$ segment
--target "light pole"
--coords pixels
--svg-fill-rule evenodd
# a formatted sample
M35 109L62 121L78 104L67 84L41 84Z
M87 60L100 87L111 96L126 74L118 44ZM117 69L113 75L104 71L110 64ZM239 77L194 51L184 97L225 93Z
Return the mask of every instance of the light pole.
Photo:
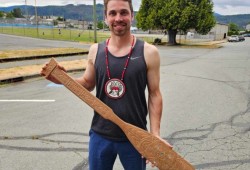
M94 42L97 43L97 34L96 29L97 23L96 10L96 0L93 0L93 11L94 25Z

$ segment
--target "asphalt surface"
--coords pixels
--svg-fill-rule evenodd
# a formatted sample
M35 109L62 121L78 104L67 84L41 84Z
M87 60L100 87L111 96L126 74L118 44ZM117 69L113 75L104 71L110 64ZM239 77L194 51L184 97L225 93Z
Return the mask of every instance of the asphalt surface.
M62 47L69 48L69 47L87 49L90 47L90 44L85 44L77 42L58 41L39 39L32 38L28 37L24 37L11 35L0 34L0 50L18 50L39 49L60 48ZM42 65L47 62L50 60L48 59L52 57L53 56L35 56L35 59L32 59L28 60L24 57L25 60L17 61L13 61L3 62L1 61L0 65L0 69L5 69L25 66L36 65ZM13 82L24 81L22 80L40 76L41 75L27 72L24 74L19 74L19 76L14 75L3 76L7 78L0 78L0 84L12 83ZM65 55L54 56L58 62L63 61L69 61L73 60L86 59L88 55L84 54L80 54L82 55L73 55L69 56ZM84 66L80 66L73 69L74 70L82 70ZM40 70L36 72L39 74ZM69 54L71 53L69 50Z
M17 68L22 69L22 73L19 73L18 76L15 74L9 74L13 71L8 71L8 75L5 75L4 78L0 76L0 84L12 83L39 76L40 69L32 73L28 71L24 71L22 67L23 66L37 65L41 65L45 63L52 57L56 57L57 61L67 61L83 59L87 58L86 52L82 55L71 55L71 53L69 50L68 56L65 54L43 56L32 56L19 58L16 60L13 58L5 58L1 59L0 63L0 69ZM0 41L0 50L9 50L14 49L19 50L48 48L68 47L81 48L88 49L90 45L88 44L81 44L77 42L73 42L57 41L50 40L38 39L27 37L16 36L12 35L0 34L2 41ZM83 69L83 65L78 65L80 66L75 66L70 69L71 71L74 70L78 71ZM212 42L212 44L222 43L220 42ZM198 42L194 41L194 42L195 45ZM153 37L158 35L151 35ZM210 42L204 44L210 44Z
M250 38L244 42L234 43L224 43L222 48L216 49L190 48L157 46L161 56L161 87L163 98L163 113L161 129L161 136L172 144L175 150L183 156L198 169L213 170L250 170L250 52ZM87 157L88 153L88 132L93 114L92 110L65 88L51 83L41 78L36 78L17 83L0 86L0 169L9 170L34 170L55 169L66 170L71 169L75 170L88 169ZM114 170L122 170L121 165L117 159ZM79 77L82 73L71 73L71 76ZM148 166L148 170L155 169Z
M58 41L51 40L39 39L27 37L18 36L12 35L0 34L1 39L0 44L0 50L14 50L29 49L48 48L49 48L70 47L88 49L90 46L90 45L83 44L78 42L74 42Z

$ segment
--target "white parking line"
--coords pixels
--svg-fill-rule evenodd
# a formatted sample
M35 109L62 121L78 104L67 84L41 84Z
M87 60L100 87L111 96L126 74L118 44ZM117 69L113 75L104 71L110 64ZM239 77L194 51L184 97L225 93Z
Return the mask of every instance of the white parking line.
M55 100L25 100L16 99L12 100L0 100L0 102L55 102Z

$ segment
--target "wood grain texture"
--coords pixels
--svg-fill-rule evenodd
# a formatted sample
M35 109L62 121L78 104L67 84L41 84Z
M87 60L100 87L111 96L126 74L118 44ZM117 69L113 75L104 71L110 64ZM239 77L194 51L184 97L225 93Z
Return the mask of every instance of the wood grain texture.
M118 117L112 110L112 109L105 104L100 100L93 95L86 89L81 85L75 81L66 73L57 67L57 62L52 58L49 63L47 67L43 70L43 74L47 77L52 76L60 82L67 88L102 116L102 117L111 121L120 127L126 135L129 140L138 151L141 155L153 163L161 170L194 170L194 167L184 159L159 138L144 130L135 126L125 122Z

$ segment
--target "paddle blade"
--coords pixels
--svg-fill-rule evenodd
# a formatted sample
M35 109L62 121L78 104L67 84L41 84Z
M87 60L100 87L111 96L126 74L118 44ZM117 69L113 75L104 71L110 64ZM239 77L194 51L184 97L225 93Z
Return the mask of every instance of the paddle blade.
M127 124L123 130L125 133L129 140L142 156L144 157L156 166L161 170L194 170L194 167L183 158L179 155L163 141L159 138L144 130L130 124Z

